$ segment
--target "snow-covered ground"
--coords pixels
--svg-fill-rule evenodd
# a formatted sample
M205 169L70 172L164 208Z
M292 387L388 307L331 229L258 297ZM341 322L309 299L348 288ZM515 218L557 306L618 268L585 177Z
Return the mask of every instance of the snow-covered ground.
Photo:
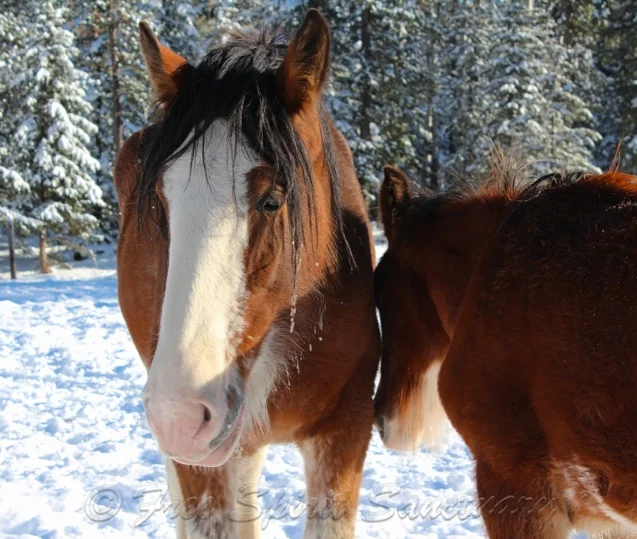
M0 267L0 537L94 538L101 537L174 537L173 523L162 497L166 495L165 474L162 458L145 422L140 395L146 375L130 339L118 307L112 247L97 262L87 261L45 277L31 271L21 272L19 281L9 282L6 265ZM390 538L417 537L430 538L485 537L475 504L470 453L453 431L447 449L436 455L423 450L411 456L385 450L376 431L366 460L356 537ZM295 503L304 489L301 458L293 446L272 446L260 481L267 491L262 500L264 538L301 538L304 518ZM22 263L22 268L34 270L35 264ZM381 240L377 241L379 254L384 248Z

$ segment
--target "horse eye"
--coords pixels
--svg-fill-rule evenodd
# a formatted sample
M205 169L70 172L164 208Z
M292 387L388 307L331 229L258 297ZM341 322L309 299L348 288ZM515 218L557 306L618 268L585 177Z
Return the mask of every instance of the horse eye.
M274 191L267 194L263 197L260 200L257 204L257 210L263 213L270 214L274 213L280 209L283 204L283 195L278 192Z

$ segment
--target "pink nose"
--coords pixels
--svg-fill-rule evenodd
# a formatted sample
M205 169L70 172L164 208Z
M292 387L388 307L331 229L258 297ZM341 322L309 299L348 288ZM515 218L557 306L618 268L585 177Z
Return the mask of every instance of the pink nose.
M197 401L153 398L152 396L145 399L145 404L148 423L163 451L173 456L188 459L196 459L210 450L208 445L215 437L222 427L223 415L220 419L217 410L210 404Z

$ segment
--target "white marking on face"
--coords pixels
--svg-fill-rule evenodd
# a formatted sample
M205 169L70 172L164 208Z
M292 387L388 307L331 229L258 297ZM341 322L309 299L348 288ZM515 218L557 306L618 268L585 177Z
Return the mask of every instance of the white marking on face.
M201 148L196 149L191 169L191 152L187 152L173 163L164 173L163 192L167 201L170 239L168 272L156 354L150 369L147 387L165 398L198 397L205 385L208 396L212 390L219 396L215 404L221 413L226 407L224 388L237 375L235 367L227 368L234 358L234 341L243 327L241 311L245 295L245 272L243 256L248 243L248 220L247 173L258 164L258 158L247 151L245 143L235 146L229 141L226 121L217 120L200 143L205 145L203 163Z
M432 449L440 449L443 443L448 420L438 392L438 380L442 361L435 361L427 369L423 375L417 388L412 391L409 402L405 405L407 410L407 418L401 417L399 413L387 421L385 438L384 442L387 447L399 451L416 451L420 444Z

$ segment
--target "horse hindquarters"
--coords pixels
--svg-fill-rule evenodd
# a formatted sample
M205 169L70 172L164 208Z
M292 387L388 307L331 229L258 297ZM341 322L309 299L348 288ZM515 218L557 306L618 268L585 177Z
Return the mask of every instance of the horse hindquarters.
M439 381L440 398L450 421L470 449L476 464L476 481L480 510L490 539L567 539L572 528L566 508L554 491L547 459L549 453L544 433L529 395L525 375L520 365L533 360L531 350L511 350L500 328L494 332L493 320L487 316L480 316L483 311L480 293L470 292L461 313L450 349L440 370Z
M467 362L462 353L454 356L453 349L443 364L439 380L440 397L451 422L471 450L476 464L477 503L490 539L567 539L572 529L565 507L554 495L546 462L542 433L530 407L522 396L515 401L508 398L510 388L490 380L481 380L461 366ZM465 348L474 353L477 349Z
M567 538L573 529L617 530L630 527L635 518L634 444L634 408L623 406L631 402L630 373L631 359L622 355L622 349L635 349L625 338L601 339L587 327L579 331L567 313L561 317L547 311L550 307L576 304L575 300L549 301L545 298L534 298L534 316L528 316L527 295L512 293L503 299L501 287L498 310L475 290L467 297L451 347L440 373L439 388L442 402L452 423L469 447L476 461L476 480L485 525L491 538L512 537ZM516 282L510 289L524 290L529 288ZM611 365L600 368L605 358ZM629 381L618 385L617 379Z

